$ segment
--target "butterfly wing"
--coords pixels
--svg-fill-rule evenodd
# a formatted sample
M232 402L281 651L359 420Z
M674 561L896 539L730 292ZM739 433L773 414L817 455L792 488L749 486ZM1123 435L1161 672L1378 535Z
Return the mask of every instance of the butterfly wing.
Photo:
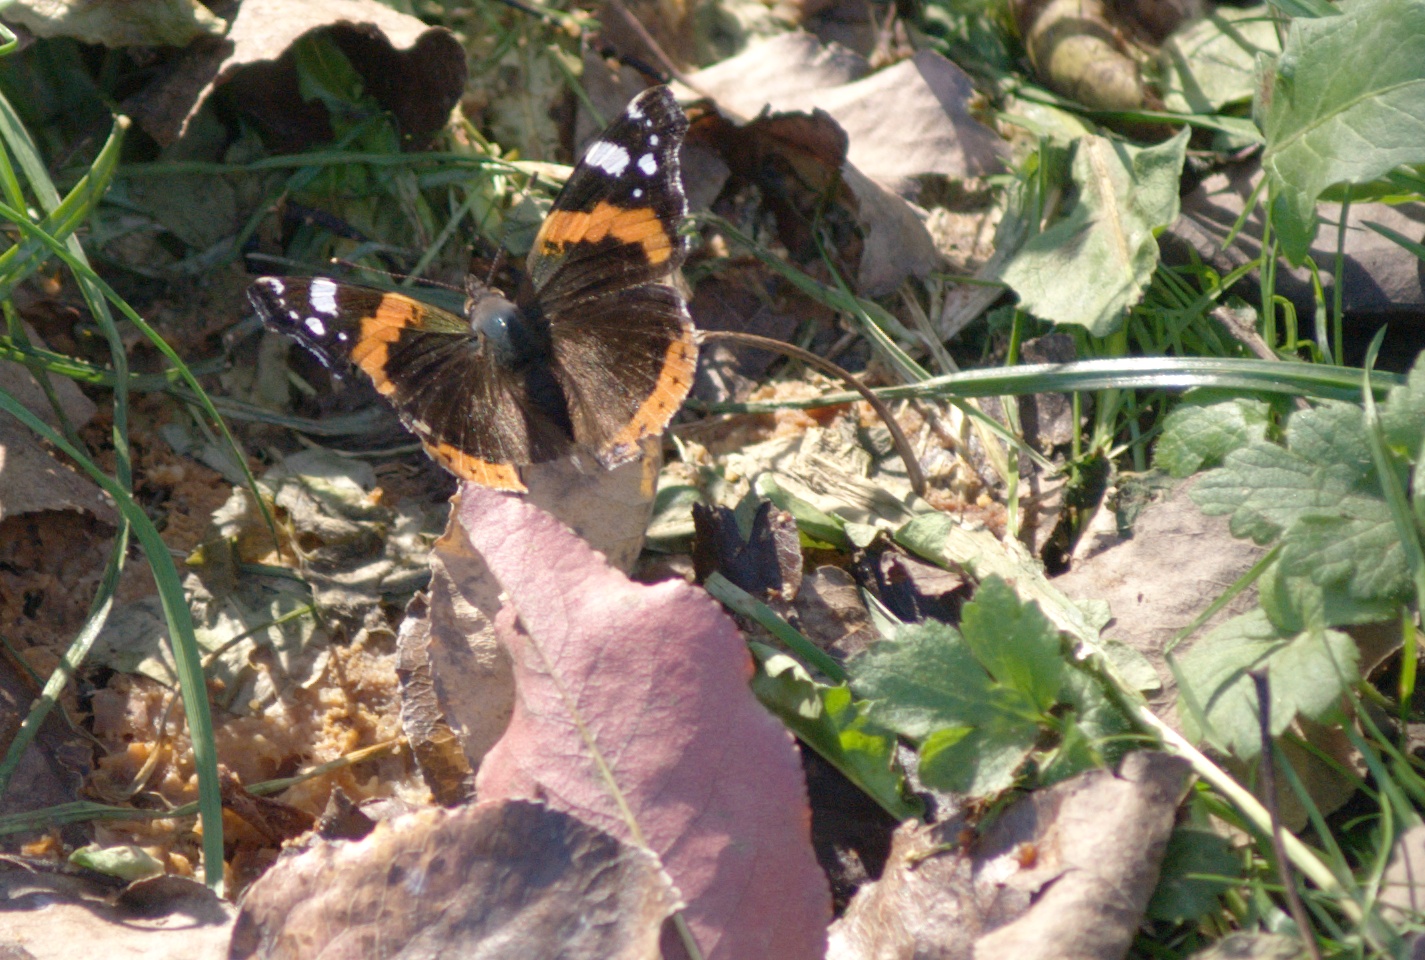
M527 373L509 370L494 362L463 318L399 294L318 278L309 279L262 277L249 288L249 298L266 324L297 339L327 367L340 374L359 367L396 410L403 423L420 439L428 454L457 476L498 489L524 490L515 465L554 460L570 451L571 439L533 402Z
M575 440L593 450L606 467L634 457L639 440L662 432L687 395L697 361L692 322L682 296L666 283L686 258L687 243L677 230L688 209L678 161L687 119L666 86L643 91L585 152L538 234L527 265L539 307L549 323L553 372L564 393Z

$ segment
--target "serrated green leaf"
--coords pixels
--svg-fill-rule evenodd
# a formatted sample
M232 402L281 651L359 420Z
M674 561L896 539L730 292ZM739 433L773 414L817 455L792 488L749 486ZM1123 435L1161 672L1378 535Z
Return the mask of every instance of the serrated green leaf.
M1355 599L1349 595L1344 584L1317 585L1307 576L1288 576L1283 573L1280 563L1274 563L1259 581L1259 603L1264 613L1283 633L1292 634L1314 627L1351 625L1379 622L1392 618L1397 613L1398 601L1393 598Z
M1176 478L1182 479L1205 468L1221 464L1229 453L1253 441L1264 440L1270 421L1270 405L1262 401L1246 398L1212 400L1191 398L1177 407L1165 418L1162 432L1154 452L1155 466Z
M755 642L749 645L761 668L753 677L752 688L758 699L798 737L899 820L922 816L920 805L906 800L904 778L895 760L895 735L869 721L845 685L831 686L815 683L794 658Z
M1039 711L1047 713L1058 697L1065 665L1059 633L1035 603L1023 604L1005 581L996 575L983 581L972 601L964 605L960 627L963 639L978 661L998 683L1022 692Z
M1339 711L1342 694L1358 679L1358 651L1352 638L1336 630L1314 629L1294 634L1283 634L1259 609L1223 623L1196 644L1178 664L1185 697L1203 711L1203 718L1184 710L1184 731L1192 740L1212 739L1218 748L1228 750L1247 760L1260 753L1257 696L1248 671L1267 668L1272 694L1270 731L1279 736L1298 715L1325 722Z
M1118 328L1127 309L1139 301L1159 258L1156 233L1176 220L1179 208L1179 183L1189 132L1185 129L1173 139L1151 148L1138 148L1096 136L1083 137L1076 146L1071 172L1077 190L1074 200L1059 220L1024 244L1002 271L1000 278L1015 291L1025 309L1048 322L1080 324L1095 336L1105 336Z
M1342 0L1339 16L1293 20L1259 111L1267 145L1261 162L1270 188L1272 217L1286 255L1295 266L1303 263L1316 230L1316 203L1324 189L1337 183L1367 183L1401 165L1425 162L1425 0Z
M1425 442L1425 354L1421 354L1411 370L1405 385L1392 388L1380 410L1380 419L1387 443L1420 465L1421 449Z
M1274 444L1257 443L1228 455L1223 468L1207 473L1191 491L1191 497L1207 515L1230 515L1230 530L1235 537L1252 539L1259 544L1266 544L1277 538L1288 525L1307 513L1325 511L1350 488L1349 479Z
M908 624L895 630L893 640L876 644L846 666L854 693L868 702L868 714L875 720L908 737L923 739L938 731L957 726L971 726L1001 709L995 701L994 682L953 627L933 620L918 624ZM1033 707L1027 700L1022 705L1026 713Z
M1288 423L1286 448L1261 440L1228 455L1222 468L1206 474L1191 494L1207 514L1229 514L1231 533L1264 544L1281 537L1283 575L1308 577L1316 586L1340 592L1330 600L1339 610L1358 603L1370 607L1380 600L1399 600L1410 588L1398 530L1386 505L1370 453L1362 410L1350 404L1331 402L1293 416ZM1272 617L1281 626L1295 622L1282 606Z
M1038 737L1038 728L1031 724L1017 723L1005 715L995 714L973 728L959 727L939 731L926 739L921 748L919 774L922 781L932 788L978 797L992 796L1013 786Z
M1383 500L1349 495L1337 503L1335 516L1302 516L1284 533L1281 563L1284 574L1309 577L1316 586L1343 584L1348 597L1363 601L1379 598L1406 598L1411 589L1405 556L1391 512Z

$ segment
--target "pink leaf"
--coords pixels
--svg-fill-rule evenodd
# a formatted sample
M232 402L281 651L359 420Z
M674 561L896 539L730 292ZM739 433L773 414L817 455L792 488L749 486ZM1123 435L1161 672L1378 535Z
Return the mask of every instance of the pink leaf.
M616 799L621 794L646 844L658 854L688 905L684 915L707 960L821 960L830 912L829 890L811 849L805 786L796 750L787 731L759 705L748 688L752 662L733 623L704 592L679 581L647 586L630 581L558 521L515 497L466 486L459 515L474 550L482 556L509 599L496 628L514 663L518 698L507 733L486 756L476 778L479 799L539 798L621 838L637 841ZM681 955L675 938L664 936L665 955Z

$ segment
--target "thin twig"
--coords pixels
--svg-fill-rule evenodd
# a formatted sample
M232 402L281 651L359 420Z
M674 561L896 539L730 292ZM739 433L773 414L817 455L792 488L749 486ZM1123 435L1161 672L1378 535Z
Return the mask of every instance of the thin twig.
M784 341L736 331L704 331L697 333L701 341L716 339L744 344L780 353L802 361L840 380L861 395L874 409L889 431L896 450L905 465L911 487L918 496L925 497L927 488L925 477L911 444L884 401L847 371L827 359Z
M1289 911L1304 944L1313 960L1322 960L1322 956L1299 893L1285 846L1280 818L1274 764L1274 741L1271 733L1270 716L1270 686L1266 669L1248 671L1257 692L1261 745L1259 768L1263 799L1270 817L1272 846Z

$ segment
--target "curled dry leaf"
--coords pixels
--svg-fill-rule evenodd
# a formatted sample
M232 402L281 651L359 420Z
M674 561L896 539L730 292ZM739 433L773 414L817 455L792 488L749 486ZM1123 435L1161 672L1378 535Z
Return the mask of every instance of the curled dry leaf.
M863 241L858 248L839 241L836 247L850 258L861 291L874 296L895 289L908 276L924 276L938 265L938 255L918 209L905 202L919 193L919 178L930 175L958 178L980 176L999 170L1004 147L998 136L969 115L969 104L973 91L969 77L949 60L928 51L868 77L866 62L836 47L824 47L806 35L792 34L764 43L689 78L691 89L715 99L723 121L713 136L690 131L689 182L707 182L694 172L704 165L716 180L729 170L738 179L754 183L771 176L761 195L797 201L796 185L805 192L808 211L834 185L840 205L854 221ZM774 210L783 242L797 259L797 219ZM717 158L698 156L698 147Z
M169 145L183 136L196 113L219 88L264 131L277 150L293 151L331 137L324 105L301 97L291 47L302 36L322 28L362 76L366 91L395 116L404 135L417 145L443 126L463 90L466 73L464 50L450 33L371 0L243 0L224 40L191 47L168 79L127 102L124 107L159 144Z
M1092 770L1025 797L1010 807L968 853L948 823L927 827L908 822L896 832L889 862L879 881L860 890L844 917L833 925L828 960L903 958L1053 960L1120 960L1131 944L1156 881L1176 810L1189 784L1187 764L1164 754L1143 752L1128 755L1118 771Z
M379 824L373 834L360 842L320 841L303 853L285 857L246 894L233 933L229 959L304 960L364 960L371 957L474 957L507 960L557 956L569 960L656 960L659 929L678 901L656 858L568 815L534 802L483 803L453 811L429 810Z
M756 702L748 687L753 664L732 622L704 593L680 581L640 586L608 566L592 549L549 516L521 501L491 491L466 488L459 515L474 551L488 564L508 600L498 619L500 637L514 665L518 694L508 733L485 757L476 780L481 800L538 796L622 838L632 838L634 829L660 857L687 905L684 916L708 960L820 960L830 911L828 888L810 847L806 793L798 756L788 733ZM679 956L677 938L664 938L665 956Z

